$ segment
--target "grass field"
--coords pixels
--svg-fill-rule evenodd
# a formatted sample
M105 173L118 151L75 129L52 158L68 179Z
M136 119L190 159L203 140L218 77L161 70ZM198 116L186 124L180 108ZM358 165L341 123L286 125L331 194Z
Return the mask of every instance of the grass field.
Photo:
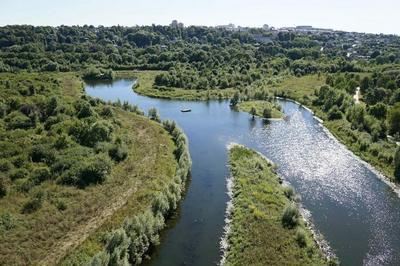
M264 109L267 108L271 110L271 118L274 118L279 119L284 117L284 115L273 103L266 101L243 101L245 102L240 102L237 106L238 110L250 113L252 107L254 107L256 111L256 116L258 116L262 117Z
M102 248L101 239L107 231L119 227L127 216L134 216L150 208L152 199L157 192L163 190L167 184L173 182L177 167L177 163L174 153L176 147L170 135L160 124L143 117L116 107L112 107L117 122L120 126L116 128L114 134L119 136L127 146L128 156L126 160L114 165L107 179L104 183L81 188L57 184L54 177L40 184L27 193L19 191L17 187L11 185L6 196L0 199L0 265L54 265L69 254L67 262L78 264L85 263L98 251ZM59 89L52 93L64 99L66 103L72 103L84 94L81 79L74 73L44 74L27 74L18 74L17 78L23 80L40 80L46 77L59 82ZM44 196L43 206L33 213L22 213L21 208L31 195L40 190ZM25 149L30 149L31 141L36 135L30 130L15 130L14 135L18 144L25 145ZM1 74L1 79L15 77L15 74ZM3 125L0 129L1 134L5 133ZM59 208L60 201L64 207Z
M317 247L310 232L301 221L296 227L288 228L283 226L282 219L286 206L293 204L285 194L285 188L280 184L278 176L274 173L272 165L258 153L241 146L233 146L229 152L229 161L233 182L233 210L231 218L230 231L227 237L229 246L226 255L225 265L326 265L327 263L321 251Z

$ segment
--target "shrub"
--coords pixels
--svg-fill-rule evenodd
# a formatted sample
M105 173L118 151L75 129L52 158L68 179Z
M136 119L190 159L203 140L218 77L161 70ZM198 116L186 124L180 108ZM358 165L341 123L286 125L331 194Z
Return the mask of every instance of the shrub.
M394 158L394 162L395 166L394 175L397 182L399 182L400 180L400 148L397 148Z
M294 188L291 186L285 186L284 189L284 193L286 197L290 200L293 200L296 194Z
M292 203L290 203L285 209L282 218L282 225L287 228L293 228L297 226L300 222L300 213L296 204Z
M109 106L104 106L102 109L100 114L104 117L110 118L113 117L114 113L113 115L113 111L111 107Z
M52 179L51 178L51 173L49 168L47 167L41 167L34 169L33 174L33 179L36 183L40 183L46 180Z
M20 112L19 111L15 111L7 115L5 119L7 128L10 129L27 129L33 127L34 125L30 118L24 115Z
M110 160L106 155L102 154L98 154L89 158L80 165L78 172L78 185L82 187L89 186L87 185L94 184L103 183L106 179L107 176L111 169L112 164Z
M128 152L126 146L121 144L114 144L108 151L108 153L111 158L112 159L117 162L120 162L126 159L128 155Z
M268 107L264 109L263 112L263 117L267 119L272 117L272 113L271 108Z
M368 109L368 113L375 117L375 118L382 119L386 117L387 112L387 108L385 104L381 102L378 103L374 105L369 107Z
M15 219L11 213L5 212L0 214L0 233L11 229L15 227Z
M40 145L37 145L33 146L29 154L32 161L33 162L42 162L50 164L55 160L55 153L53 149L49 146L47 146L39 144Z
M108 240L106 246L106 250L109 255L110 253L109 265L129 265L128 258L128 252L129 244L130 240L123 229L119 229L114 231L108 236Z
M0 159L0 172L6 172L8 171L13 167L10 161L5 159Z
M301 248L303 248L307 246L307 236L304 230L305 229L299 228L296 231L296 241Z
M6 197L7 191L7 187L6 178L1 176L0 177L0 198L4 197L5 195Z
M42 207L43 202L44 198L44 193L40 191L41 192L36 193L31 199L24 204L22 209L22 213L27 214L34 212Z
M64 149L70 146L70 140L69 140L67 135L63 134L56 138L53 146L58 150Z
M61 200L57 200L56 202L56 206L59 211L63 211L67 209L67 203L66 205L65 201Z
M148 116L150 119L155 121L160 122L160 119L157 109L153 108L150 108L148 112Z
M95 113L89 103L85 101L79 101L75 106L75 107L77 111L77 117L81 119L82 118L84 118L89 117L94 115Z
M328 115L328 120L337 120L342 118L342 114L337 105L335 105L329 110Z
M10 174L10 179L13 180L22 179L28 176L29 174L29 172L24 168L20 168L22 169L14 169Z

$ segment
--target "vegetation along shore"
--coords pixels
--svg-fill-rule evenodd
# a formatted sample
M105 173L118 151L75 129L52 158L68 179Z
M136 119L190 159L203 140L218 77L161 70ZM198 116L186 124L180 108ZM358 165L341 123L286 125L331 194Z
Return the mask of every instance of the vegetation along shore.
M222 242L224 254L221 265L253 265L257 264L270 265L321 265L336 264L335 259L328 260L318 246L310 229L306 226L299 209L298 202L299 198L290 186L283 185L281 180L274 171L274 165L261 155L241 145L230 145L229 150L229 163L231 174L231 188L232 204L228 213L228 225L225 238Z

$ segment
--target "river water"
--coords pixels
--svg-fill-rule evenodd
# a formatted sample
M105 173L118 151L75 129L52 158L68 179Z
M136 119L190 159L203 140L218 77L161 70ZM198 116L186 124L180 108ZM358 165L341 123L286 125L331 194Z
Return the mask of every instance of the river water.
M226 193L226 178L229 174L227 166L227 145L232 142L243 144L261 152L278 165L278 173L286 180L293 185L302 198L303 206L311 212L312 219L316 227L325 237L343 265L400 265L400 199L389 186L380 180L373 171L336 140L330 137L309 111L290 101L279 101L286 115L291 118L287 121L271 121L267 123L261 119L252 120L248 114L231 110L227 101L217 101L201 102L156 99L138 95L131 90L134 81L125 79L107 83L86 84L86 94L108 101L120 100L135 104L145 111L152 107L157 108L162 119L173 119L183 128L189 139L189 146L193 162L191 180L186 194L181 204L179 214L175 219L173 225L163 235L161 245L155 250L150 265L212 265L218 263L220 259L219 242L223 232L225 208L228 197ZM181 108L191 108L191 113L180 113Z

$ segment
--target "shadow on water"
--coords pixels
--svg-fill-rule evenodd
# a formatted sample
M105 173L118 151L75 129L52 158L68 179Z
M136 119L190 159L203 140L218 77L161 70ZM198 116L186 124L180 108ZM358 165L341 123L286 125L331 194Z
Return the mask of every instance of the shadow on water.
M227 166L227 145L231 142L241 143L264 154L278 166L277 172L293 185L302 198L302 203L311 213L316 227L326 238L344 265L400 265L400 199L385 183L378 179L375 173L344 147L326 133L319 123L307 109L289 101L279 101L289 120L269 121L258 118L252 119L250 115L230 109L228 101L217 101L201 102L154 99L138 95L132 91L133 80L118 80L112 83L86 84L86 92L90 95L108 101L120 100L135 104L145 111L152 107L158 108L162 119L173 119L183 128L188 137L193 164L191 173L192 177L185 196L180 205L180 209L169 222L168 227L162 234L162 244L153 251L153 258L146 264L157 265L210 265L218 263L220 258L219 243L223 230L225 209L228 198L226 194L226 178L229 173ZM192 109L191 113L180 113L182 107Z

